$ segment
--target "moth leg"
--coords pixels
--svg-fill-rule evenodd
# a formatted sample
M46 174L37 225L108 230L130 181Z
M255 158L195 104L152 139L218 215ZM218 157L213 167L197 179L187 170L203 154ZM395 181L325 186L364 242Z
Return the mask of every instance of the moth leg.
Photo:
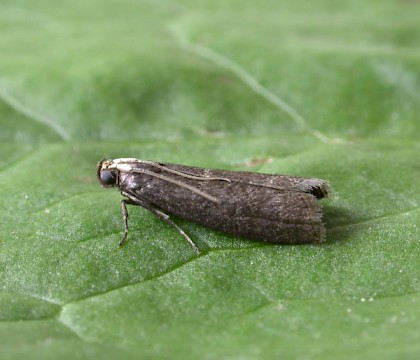
M146 209L176 229L185 239L191 246L198 255L200 252L197 246L189 236L185 232L185 231L169 218L169 215L159 210L149 203L136 197L134 197L128 193L122 191L122 195L129 198L121 201L122 214L124 223L124 236L120 243L121 246L127 237L128 231L128 221L127 223L128 216L128 212L126 206L127 204L132 205L137 205L142 207Z
M124 233L123 237L119 243L119 246L123 246L128 235L128 211L126 206L127 204L134 205L136 204L132 202L133 201L127 199L123 199L122 201L121 199L121 209L124 227Z

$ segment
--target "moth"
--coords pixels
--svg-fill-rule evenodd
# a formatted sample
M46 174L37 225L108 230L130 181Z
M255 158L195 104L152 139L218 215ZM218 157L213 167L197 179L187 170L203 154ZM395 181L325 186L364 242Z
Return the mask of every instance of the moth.
M174 215L222 232L265 242L280 244L302 244L322 242L325 238L325 227L322 221L322 212L318 200L327 197L331 192L328 182L321 179L240 171L219 170L130 158L120 158L111 160L100 160L97 165L97 177L102 187L114 187L120 190L122 196L121 205L124 233L120 245L124 244L128 234L128 216L127 205L134 205L143 207L176 229L198 254L198 247L182 228L180 228L169 216Z

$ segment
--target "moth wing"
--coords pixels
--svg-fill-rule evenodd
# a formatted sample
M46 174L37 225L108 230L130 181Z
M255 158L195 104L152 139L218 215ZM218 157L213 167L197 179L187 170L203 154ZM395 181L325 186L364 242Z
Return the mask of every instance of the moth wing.
M286 191L292 191L310 193L319 199L322 198L327 197L331 194L331 190L327 181L321 179L284 175L259 173L242 171L235 171L211 169L196 167L192 167L168 163L159 163L160 166L191 176L199 177L204 179L209 178L220 178L235 182L242 183L264 187L273 188Z

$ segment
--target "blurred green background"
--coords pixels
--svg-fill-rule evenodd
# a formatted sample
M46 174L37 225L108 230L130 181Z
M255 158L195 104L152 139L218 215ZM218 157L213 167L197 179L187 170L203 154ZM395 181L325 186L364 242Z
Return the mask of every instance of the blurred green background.
M419 249L420 121L420 2L412 0L357 1L207 1L50 1L0 0L0 359L126 358L177 359L354 359L418 359L420 355L420 253ZM178 233L142 209L129 208L131 229L127 246L118 248L122 227L118 192L101 188L95 177L95 163L102 158L133 157L207 167L318 177L329 180L335 191L334 198L322 201L328 241L318 246L274 246L231 237L177 218L177 222L197 242L203 253L198 257Z

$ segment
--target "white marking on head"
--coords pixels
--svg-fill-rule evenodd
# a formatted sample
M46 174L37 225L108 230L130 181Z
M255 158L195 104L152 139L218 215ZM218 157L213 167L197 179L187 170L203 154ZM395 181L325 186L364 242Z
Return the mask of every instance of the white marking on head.
M122 163L118 164L115 164L115 168L120 171L127 172L131 171L133 168L130 164Z

